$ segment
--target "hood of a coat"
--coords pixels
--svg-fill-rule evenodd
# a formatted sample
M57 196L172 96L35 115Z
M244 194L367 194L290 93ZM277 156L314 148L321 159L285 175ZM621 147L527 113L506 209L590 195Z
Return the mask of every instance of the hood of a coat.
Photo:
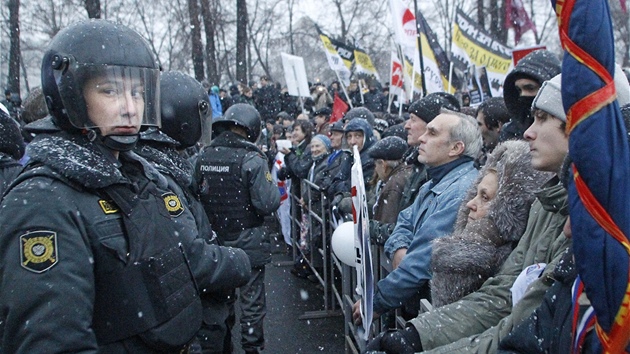
M524 232L527 224L529 209L536 197L535 191L540 190L544 183L551 178L551 174L534 170L531 164L531 158L528 144L523 141L507 141L497 146L480 172L476 180L469 189L459 209L454 232L461 232L467 227L470 210L465 204L476 196L478 185L489 170L495 170L498 178L498 188L495 197L492 201L486 218L495 225L496 229L499 234L498 238L504 242L518 241Z
M554 54L546 50L537 50L530 53L518 62L514 68L506 77L503 87L503 95L506 106L512 116L518 116L518 101L519 93L515 86L516 79L527 78L535 80L542 84L544 81L549 80L561 72L561 62Z
M375 144L376 140L374 136L372 128L367 120L362 118L354 118L346 125L345 130L346 133L352 131L362 131L364 135L364 143L363 147L360 152L366 151Z

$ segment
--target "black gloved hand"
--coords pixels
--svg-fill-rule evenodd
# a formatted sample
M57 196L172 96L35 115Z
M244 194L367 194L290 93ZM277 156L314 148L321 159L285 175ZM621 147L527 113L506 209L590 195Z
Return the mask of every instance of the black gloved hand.
M389 330L381 333L369 342L366 348L366 354L373 354L376 352L384 352L387 354L411 354L422 351L422 347L419 334L413 326L409 326L401 330Z
M331 207L334 207L338 208L339 207L339 203L341 202L343 198L343 194L336 194L333 199L331 203Z

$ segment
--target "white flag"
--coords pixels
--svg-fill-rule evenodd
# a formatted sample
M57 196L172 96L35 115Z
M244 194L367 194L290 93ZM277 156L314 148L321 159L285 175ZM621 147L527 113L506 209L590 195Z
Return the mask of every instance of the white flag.
M361 306L362 328L358 329L359 336L363 339L367 341L369 336L369 331L373 317L373 304L374 282L372 259L370 246L369 221L367 203L361 161L359 152L356 146L353 146L354 159L354 163L351 170L352 198L352 211L353 213L356 262L357 280L357 284L356 293L362 297Z

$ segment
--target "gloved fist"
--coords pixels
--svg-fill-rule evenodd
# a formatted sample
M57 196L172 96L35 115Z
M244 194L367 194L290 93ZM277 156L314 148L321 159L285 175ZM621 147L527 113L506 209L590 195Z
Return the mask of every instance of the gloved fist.
M419 335L415 328L413 326L409 326L401 330L389 330L381 333L369 342L366 348L366 354L374 354L379 352L383 352L387 354L411 354L422 351L422 348Z
M338 207L341 213L346 214L351 214L352 212L352 198L350 197L345 197L339 202Z
M338 208L339 206L339 204L343 198L343 195L341 194L336 194L333 199L330 206Z

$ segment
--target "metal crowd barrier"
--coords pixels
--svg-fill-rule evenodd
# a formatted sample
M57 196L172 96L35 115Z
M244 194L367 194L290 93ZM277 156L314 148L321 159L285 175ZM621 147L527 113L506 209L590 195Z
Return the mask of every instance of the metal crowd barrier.
M334 285L335 269L331 260L331 253L330 240L333 228L330 222L330 206L325 194L320 187L305 179L301 181L302 190L306 189L306 194L308 201L305 208L302 207L301 196L291 192L291 229L293 248L293 260L300 254L323 288L324 298L324 309L316 311L307 311L298 318L307 319L322 318L343 315L340 308L341 300L341 292ZM302 212L306 214L308 222L307 242L310 252L305 253L300 247L300 233L302 221ZM312 238L313 232L317 227L321 233L321 245L315 245ZM320 207L315 210L312 196L319 195L321 203Z
M291 204L291 231L293 247L293 260L299 254L305 259L309 267L323 288L324 296L324 305L322 310L306 312L298 318L305 319L323 318L334 316L343 316L345 344L345 354L351 353L358 354L365 349L366 343L359 338L356 328L352 320L352 306L359 298L355 291L357 282L355 269L342 263L332 252L330 242L335 226L332 219L330 206L325 194L318 186L307 180L300 180L303 191L305 187L308 201L305 208L302 207L301 196L291 192L290 196ZM372 250L375 279L380 280L392 271L392 264L386 257L382 246L372 245ZM306 213L308 221L308 240L310 252L304 253L300 248L301 212ZM311 237L315 228L321 228L321 247L315 247ZM386 329L385 324L377 319L373 322L372 331L375 335ZM405 321L400 315L399 311L395 311L395 328L404 328ZM314 211L312 195L320 194L321 207ZM340 285L334 278L341 276Z

